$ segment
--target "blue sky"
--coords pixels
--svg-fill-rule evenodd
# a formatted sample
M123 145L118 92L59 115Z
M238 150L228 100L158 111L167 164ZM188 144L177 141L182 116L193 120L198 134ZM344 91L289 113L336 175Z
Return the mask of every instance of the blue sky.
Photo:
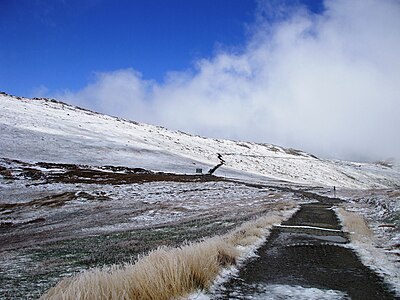
M156 0L128 1L92 0L0 0L0 91L20 96L50 97L100 112L204 136L270 143L304 150L321 157L357 160L375 160L395 157L400 161L400 141L397 137L400 126L400 2L396 0Z
M67 89L75 90L81 88L90 80L94 72L103 72L126 68L132 68L142 73L144 78L162 81L166 72L188 70L197 59L210 57L218 48L240 49L246 41L250 25L254 22L258 2L253 0L146 0L136 1L122 0L116 1L104 0L4 0L0 2L0 36L2 41L0 48L0 89L12 94L27 96L35 96L35 91L42 86L52 91ZM312 10L317 11L321 9L321 2L316 0L302 1Z
M2 89L11 93L28 95L38 86L43 85L50 89L76 89L84 86L93 72L106 71L130 67L140 71L146 79L162 80L166 71L187 69L197 57L209 57L218 43L230 46L240 45L245 37L245 24L252 21L255 7L255 2L249 0L217 1L210 0L184 1L171 0L167 1L155 0L130 1L122 0L118 1L104 0L94 1L70 0L62 1L54 0L40 1L30 0L24 1L1 1L0 8L2 12L0 32L1 39L8 42L1 44L0 57L0 80Z

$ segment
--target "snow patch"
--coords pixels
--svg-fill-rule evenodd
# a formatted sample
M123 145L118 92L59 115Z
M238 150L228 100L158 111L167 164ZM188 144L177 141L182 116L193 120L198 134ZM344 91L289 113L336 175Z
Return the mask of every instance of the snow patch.
M334 290L326 290L314 288L309 288L300 286L280 285L259 285L255 286L258 292L251 299L266 299L270 300L285 299L295 299L324 300L328 300L351 299L347 294L340 291Z
M16 98L8 95L0 95L0 157L4 157L34 162L40 161L95 165L120 165L128 167L138 167L150 170L179 173L194 173L198 167L206 171L220 163L219 156L223 159L224 165L216 171L216 175L251 180L255 177L263 181L274 179L306 184L356 188L385 187L394 186L400 182L400 171L398 166L388 166L380 164L370 164L318 159L311 155L301 151L279 147L274 145L206 138L169 130L161 127L137 123L95 113L75 107L45 99Z
M400 263L396 255L397 251L388 251L377 243L376 237L370 234L370 229L361 223L362 218L361 216L343 209L337 208L335 210L340 220L345 231L349 232L351 243L343 246L353 249L359 256L363 264L369 267L382 276L385 281L390 285L399 297L400 295ZM387 237L386 238L386 242L388 242ZM359 219L356 221L353 219Z

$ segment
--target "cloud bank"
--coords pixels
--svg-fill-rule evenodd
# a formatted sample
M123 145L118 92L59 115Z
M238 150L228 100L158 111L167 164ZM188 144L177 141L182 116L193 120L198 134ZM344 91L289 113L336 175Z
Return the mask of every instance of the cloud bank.
M138 71L129 69L97 74L92 82L80 91L66 91L53 95L66 101L102 112L206 136L263 142L298 148L325 157L358 160L371 160L389 158L400 159L400 58L400 2L396 0L337 0L324 2L325 10L319 15L312 14L303 7L291 7L289 13L273 22L266 16L274 15L273 7L260 3L256 20L244 49L237 53L220 50L212 58L196 61L193 69L182 72L170 72L163 83L143 79Z

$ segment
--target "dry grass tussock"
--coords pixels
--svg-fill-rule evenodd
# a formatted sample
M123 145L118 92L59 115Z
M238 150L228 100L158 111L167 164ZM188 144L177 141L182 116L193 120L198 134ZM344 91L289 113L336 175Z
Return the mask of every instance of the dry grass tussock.
M248 246L253 244L261 238L266 235L268 229L272 227L273 224L278 224L282 222L283 217L275 214L270 214L259 218L253 221L249 221L244 223L239 227L227 235L223 236L223 239L229 244L235 246Z
M356 214L348 211L341 207L336 210L343 224L344 229L349 232L350 232L351 236L350 236L353 241L363 241L371 239L373 235L371 230L366 223L362 216Z
M89 270L74 277L62 280L59 284L49 290L41 299L169 299L187 294L198 289L203 289L210 285L223 266L234 264L239 254L235 248L220 238L213 238L200 243L189 244L179 248L160 248L151 252L146 256L142 257L135 263Z
M274 224L282 222L284 216L271 214L252 221L246 222L232 232L221 237L210 238L201 242L188 244L178 248L163 247L153 251L147 255L140 257L136 262L117 266L97 268L83 272L73 277L62 280L54 287L49 290L40 299L161 299L177 299L198 290L204 289L210 286L224 267L235 264L241 253L236 246L245 246L256 243L266 234L268 229ZM285 206L281 206L280 209L289 209L294 208L294 204L290 203Z

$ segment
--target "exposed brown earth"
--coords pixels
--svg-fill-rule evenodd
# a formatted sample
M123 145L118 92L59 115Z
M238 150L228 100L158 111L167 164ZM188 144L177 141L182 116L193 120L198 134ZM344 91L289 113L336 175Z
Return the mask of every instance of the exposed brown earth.
M34 164L29 164L21 169L17 170L0 166L0 174L6 179L17 179L20 177L40 181L43 183L68 183L75 184L79 183L92 184L109 184L114 185L138 183L149 182L165 182L169 181L178 182L198 182L221 181L221 178L209 174L201 175L195 175L177 174L151 171L140 168L133 168L114 166L106 166L96 167L84 165L51 163L45 162L41 162ZM9 161L16 162L21 165L21 161Z

